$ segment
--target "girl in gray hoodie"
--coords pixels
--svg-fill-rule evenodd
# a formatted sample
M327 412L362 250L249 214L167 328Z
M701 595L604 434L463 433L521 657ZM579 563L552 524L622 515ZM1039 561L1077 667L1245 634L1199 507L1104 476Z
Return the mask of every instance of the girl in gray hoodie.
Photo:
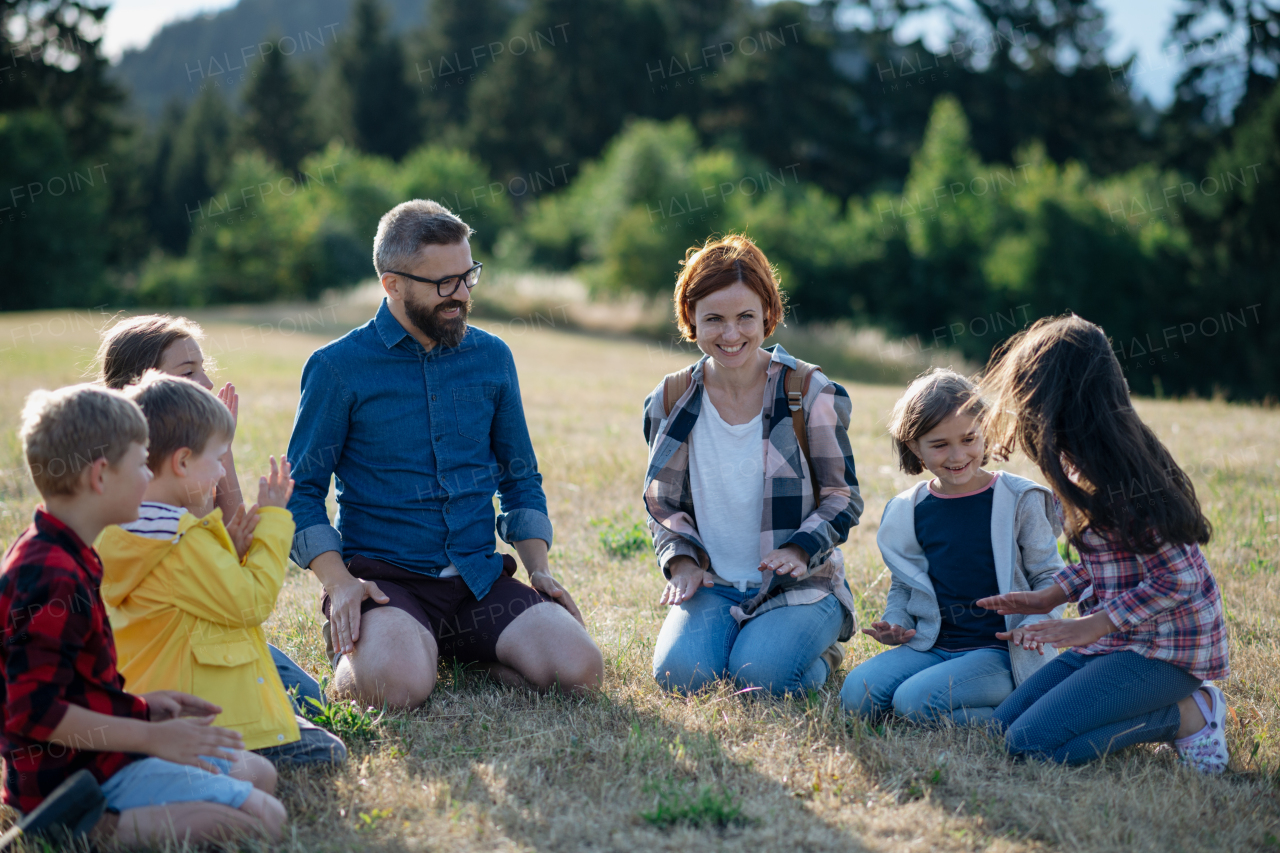
M1005 617L976 605L977 599L1019 590L1037 590L1053 584L1052 577L1063 565L1056 543L1061 527L1051 491L1023 477L983 469L988 457L978 420L984 406L972 383L951 370L936 369L915 380L895 406L889 427L901 469L910 474L932 473L934 478L916 484L887 503L876 540L892 578L886 612L864 632L889 648L850 671L840 696L846 711L874 719L892 711L918 722L936 722L946 717L959 724L985 721L1020 682L1057 653L1023 633L1027 624L1061 614Z

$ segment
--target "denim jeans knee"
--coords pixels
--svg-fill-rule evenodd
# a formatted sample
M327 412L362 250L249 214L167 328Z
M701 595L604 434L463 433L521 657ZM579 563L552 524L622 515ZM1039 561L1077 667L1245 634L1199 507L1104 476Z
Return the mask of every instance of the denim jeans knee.
M892 709L893 689L885 689L885 685L858 676L857 667L846 677L840 692L840 698L843 709L849 713L871 719L875 719L885 715Z
M654 678L660 688L667 692L683 692L692 693L700 690L718 677L717 673L711 672L709 667L704 664L679 660L674 654L654 663Z
M918 723L930 723L951 715L951 702L944 696L939 696L937 690L930 684L916 680L907 680L894 693L892 699L893 710L900 716Z
M1038 758L1050 758L1061 744L1045 742L1041 736L1046 732L1037 732L1035 726L1023 724L1016 720L1006 728L1004 736L1006 749L1010 756L1017 758L1033 757Z

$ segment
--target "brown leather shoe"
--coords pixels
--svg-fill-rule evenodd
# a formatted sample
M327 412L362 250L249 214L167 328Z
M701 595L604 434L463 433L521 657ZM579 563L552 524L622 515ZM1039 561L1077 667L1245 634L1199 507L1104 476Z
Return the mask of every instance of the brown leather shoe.
M820 657L829 664L829 677L835 674L843 661L845 654L842 644L837 641L823 651Z

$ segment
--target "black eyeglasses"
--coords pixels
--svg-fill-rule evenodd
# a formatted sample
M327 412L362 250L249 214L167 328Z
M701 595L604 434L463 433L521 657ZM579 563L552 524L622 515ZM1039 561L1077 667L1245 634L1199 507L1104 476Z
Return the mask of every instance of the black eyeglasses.
M483 264L477 263L464 274L445 277L439 280L433 280L406 273L390 270L385 272L402 276L417 282L435 285L439 298L445 298L453 296L461 285L465 285L468 292L478 283Z

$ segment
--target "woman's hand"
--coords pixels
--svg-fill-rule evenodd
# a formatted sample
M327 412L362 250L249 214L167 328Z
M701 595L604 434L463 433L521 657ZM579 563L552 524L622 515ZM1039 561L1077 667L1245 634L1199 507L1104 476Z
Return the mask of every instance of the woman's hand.
M793 577L799 577L807 571L809 556L801 547L794 545L787 545L769 552L760 562L760 571L771 571L780 576L789 574Z
M1025 636L1036 642L1061 649L1089 645L1104 636L1115 631L1116 627L1103 611L1086 617L1074 619L1057 619L1041 621L1022 629Z
M866 634L882 644L892 646L906 644L916 633L916 629L908 629L896 624L881 621L872 623L870 628L862 628L862 633Z
M1025 650L1033 650L1043 655L1044 642L1036 639L1023 628L1018 628L1008 632L997 632L994 636L998 639L1007 641L1019 646Z
M1048 614L1056 607L1068 601L1067 594L1055 583L1040 590L1034 591L1016 591L988 597L975 601L976 606L990 610L994 610L1000 615L1037 615Z
M238 408L239 398L234 385L228 382L216 395L219 400L224 404L231 414L234 421L238 421Z
M713 585L711 575L703 570L699 564L687 556L673 558L670 567L671 578L666 585L660 599L660 604L669 605L676 605L688 600L703 586L709 587Z

